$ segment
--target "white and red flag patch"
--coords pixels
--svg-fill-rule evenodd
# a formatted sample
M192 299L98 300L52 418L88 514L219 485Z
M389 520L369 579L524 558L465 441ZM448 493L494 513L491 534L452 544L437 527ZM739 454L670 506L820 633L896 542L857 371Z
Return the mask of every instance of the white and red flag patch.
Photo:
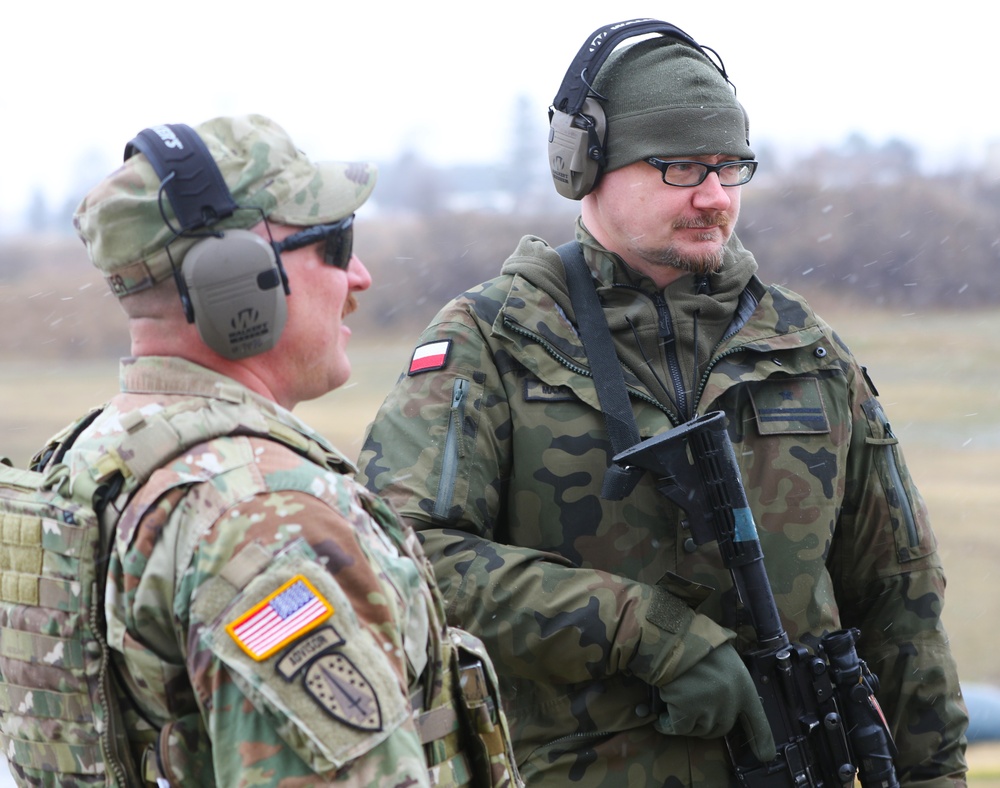
M441 369L446 365L452 340L443 340L425 344L416 348L411 359L408 371L409 375L427 371Z
M244 651L256 661L264 660L294 640L313 629L333 614L333 608L303 575L297 575L237 619L227 625L226 629Z

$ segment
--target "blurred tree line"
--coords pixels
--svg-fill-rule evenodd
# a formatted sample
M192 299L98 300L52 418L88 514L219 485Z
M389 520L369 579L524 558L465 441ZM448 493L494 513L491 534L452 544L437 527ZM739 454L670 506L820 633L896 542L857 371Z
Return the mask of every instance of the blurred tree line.
M805 293L909 310L917 308L976 308L1000 303L1000 166L958 167L931 175L920 171L916 151L898 140L877 146L853 136L840 147L815 151L783 164L767 149L757 151L763 163L751 184L744 188L738 235L757 260L762 278ZM351 321L360 331L416 334L448 299L496 273L523 234L534 234L556 245L572 238L578 204L558 197L546 172L522 164L528 161L545 163L544 155L513 151L510 163L442 168L431 165L414 152L406 152L382 167L374 204L363 209L357 223L356 250L373 274L374 284ZM123 316L66 223L66 206L59 207L63 234L39 233L0 239L0 303L7 327L0 337L0 357L22 354L63 357L117 355L127 352ZM38 199L30 207L37 231L46 226L44 205Z
M909 309L920 307L971 308L1000 303L1000 164L925 174L919 169L916 150L896 140L877 147L855 135L838 148L816 150L781 167L766 149L758 155L767 163L744 190L737 234L759 262L761 277L809 295L819 293L860 303ZM357 241L359 253L372 270L376 285L364 298L365 312L374 313L378 325L411 329L422 327L446 300L481 281L495 275L522 235L536 235L555 245L571 239L578 205L557 196L547 175L522 185L514 196L497 178L518 168L463 173L430 171L406 156L384 171L379 188L402 200L390 206L394 215L363 220Z

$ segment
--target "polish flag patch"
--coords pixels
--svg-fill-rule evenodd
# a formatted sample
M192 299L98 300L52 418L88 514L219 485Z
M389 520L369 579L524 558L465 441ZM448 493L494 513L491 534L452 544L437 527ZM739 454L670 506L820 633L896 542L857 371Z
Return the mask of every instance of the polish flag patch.
M412 356L408 371L409 375L443 368L447 362L452 340L443 340L425 344L417 347Z
M256 661L264 660L285 646L313 629L332 615L334 609L316 590L304 576L298 574L237 619L228 624L226 629L243 651Z

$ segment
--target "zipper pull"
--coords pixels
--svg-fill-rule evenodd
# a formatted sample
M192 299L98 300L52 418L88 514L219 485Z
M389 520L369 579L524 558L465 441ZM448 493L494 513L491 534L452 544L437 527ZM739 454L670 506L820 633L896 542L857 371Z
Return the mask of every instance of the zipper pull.
M464 445L463 426L462 422L464 418L464 402L469 386L469 381L462 379L457 379L454 383L450 417L451 425L456 442L457 456L461 458L464 457Z
M676 339L675 335L672 329L672 325L666 301L660 293L657 293L655 301L657 310L658 330L658 336L668 344L673 344Z

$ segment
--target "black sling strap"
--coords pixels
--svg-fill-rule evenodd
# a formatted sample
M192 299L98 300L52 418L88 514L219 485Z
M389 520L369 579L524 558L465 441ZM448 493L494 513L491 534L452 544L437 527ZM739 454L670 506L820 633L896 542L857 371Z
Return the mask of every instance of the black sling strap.
M577 326L593 375L596 389L613 450L615 456L641 442L620 365L590 270L585 261L580 244L573 240L556 248L564 265L569 293ZM605 500L621 500L632 491L642 473L640 468L624 468L611 463L605 474L601 495Z

